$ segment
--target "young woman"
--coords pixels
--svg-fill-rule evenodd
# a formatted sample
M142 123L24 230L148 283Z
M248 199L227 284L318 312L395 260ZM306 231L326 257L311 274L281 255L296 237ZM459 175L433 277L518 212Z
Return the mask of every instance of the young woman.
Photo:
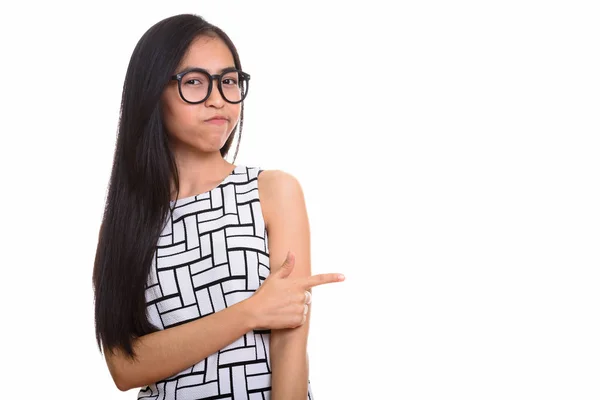
M170 17L152 26L141 38L133 52L124 83L118 134L105 211L99 235L94 271L96 339L116 385L121 391L139 387L139 399L263 399L286 400L312 398L306 349L309 327L311 287L345 279L340 274L311 275L309 227L301 186L293 176L282 171L232 164L225 160L235 136L242 128L244 99L248 93L250 74L243 72L236 47L221 29L192 14Z

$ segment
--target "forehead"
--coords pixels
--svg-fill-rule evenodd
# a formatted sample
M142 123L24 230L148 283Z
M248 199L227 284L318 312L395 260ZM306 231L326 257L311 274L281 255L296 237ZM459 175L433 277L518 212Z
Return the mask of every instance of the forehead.
M212 73L218 73L224 68L236 66L231 52L223 40L217 37L213 37L201 36L193 41L190 45L186 54L181 61L179 70L195 67L200 67L205 69Z

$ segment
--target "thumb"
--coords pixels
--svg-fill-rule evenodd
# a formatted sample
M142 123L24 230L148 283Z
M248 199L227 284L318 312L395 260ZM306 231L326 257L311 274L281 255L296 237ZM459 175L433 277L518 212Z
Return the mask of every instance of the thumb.
M295 258L294 254L290 251L288 251L286 258L280 269L280 277L284 278L290 275L294 267L295 262Z

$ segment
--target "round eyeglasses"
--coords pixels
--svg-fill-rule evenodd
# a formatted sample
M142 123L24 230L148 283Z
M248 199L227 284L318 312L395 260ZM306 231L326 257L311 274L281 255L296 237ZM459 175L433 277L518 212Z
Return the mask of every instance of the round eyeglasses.
M242 71L235 68L228 68L224 70L219 74L212 75L207 71L201 68L193 68L180 72L170 78L178 82L178 87L181 98L188 103L193 104L198 104L203 102L209 98L213 88L213 80L217 79L217 87L223 99L230 103L235 104L242 102L247 95L249 86L250 75Z

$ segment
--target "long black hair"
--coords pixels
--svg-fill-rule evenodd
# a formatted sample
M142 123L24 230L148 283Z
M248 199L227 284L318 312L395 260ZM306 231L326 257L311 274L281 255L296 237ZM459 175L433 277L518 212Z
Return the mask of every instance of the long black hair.
M242 69L238 53L230 38L220 29L197 15L183 14L167 18L155 24L141 37L132 54L124 81L116 146L104 212L99 233L92 278L94 291L96 339L100 352L119 347L133 360L136 356L133 347L133 339L158 330L148 319L146 312L145 289L156 245L170 210L171 181L179 191L179 179L174 157L170 149L161 113L161 95L193 40L201 36L219 37L230 49L237 69ZM220 151L223 158L227 155L238 127L239 134L235 157L239 148L243 117L243 102L240 119Z

